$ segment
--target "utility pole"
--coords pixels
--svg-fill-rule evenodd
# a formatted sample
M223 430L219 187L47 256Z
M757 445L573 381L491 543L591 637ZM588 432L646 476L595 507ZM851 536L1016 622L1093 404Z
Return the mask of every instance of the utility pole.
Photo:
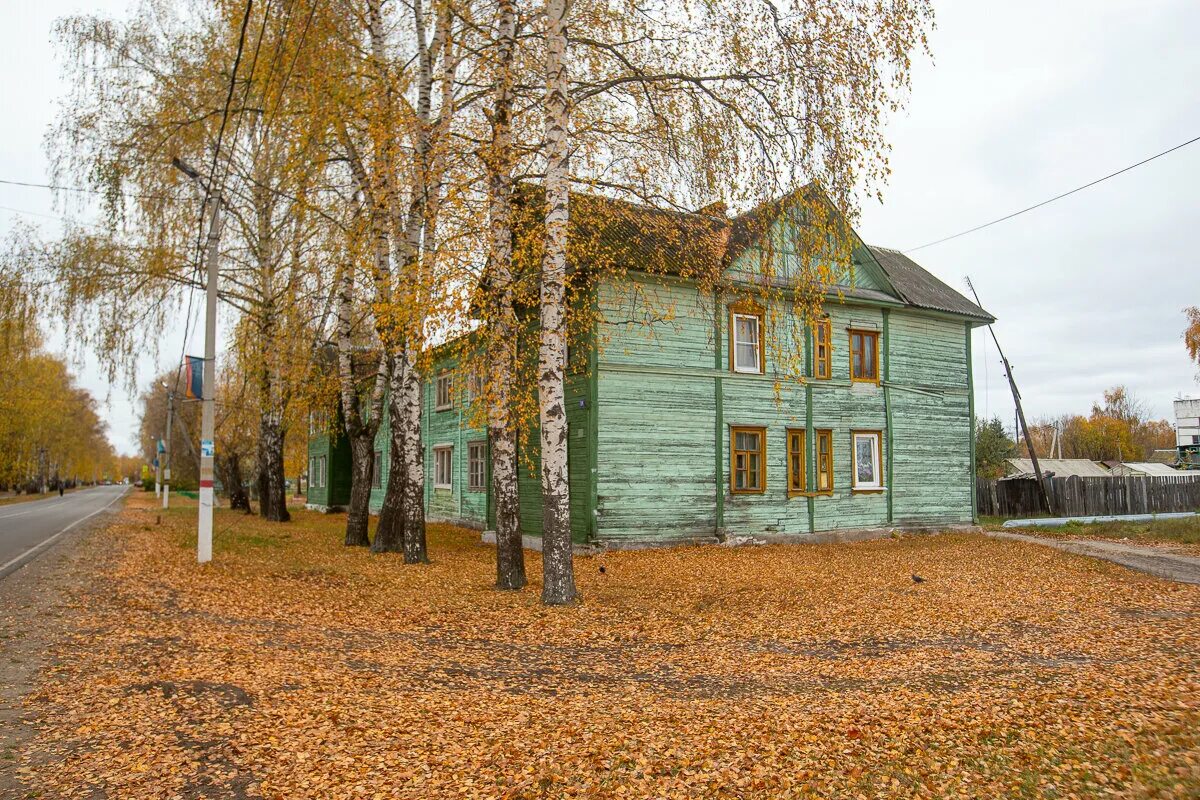
M202 391L202 420L200 460L197 558L199 563L206 563L212 559L212 534L215 499L214 492L214 456L216 360L215 361L219 266L219 250L221 227L221 193L214 187L205 187L197 172L177 157L172 164L199 183L206 192L209 220L206 250L207 275L206 282L205 346Z
M1049 514L1053 514L1049 496L1046 489L1032 438L1025 417L1021 401L1021 397L1013 376L1011 366L1000 346L992 325L988 324L988 328L1002 360L1015 404L1016 417L1025 440L1035 474L1041 503L1045 511ZM967 284L975 298L977 304L982 308L981 303L972 283L968 276Z
M171 458L172 448L171 444L173 417L174 392L168 389L168 398L166 422L166 447L163 456L164 463L163 474L164 483L163 487L162 506L164 510L169 509L169 495L171 479Z
M161 494L162 472L162 441L159 437L153 443L154 452L155 456L154 460L155 468L155 495L157 499Z

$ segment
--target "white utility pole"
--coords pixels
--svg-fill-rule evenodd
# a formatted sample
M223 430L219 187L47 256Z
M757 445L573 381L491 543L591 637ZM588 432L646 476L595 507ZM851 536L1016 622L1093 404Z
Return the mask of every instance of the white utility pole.
M209 194L210 223L207 244L206 314L205 323L205 346L202 393L202 420L199 489L199 520L197 557L200 563L206 563L212 559L212 534L215 499L214 488L215 429L216 337L216 322L218 298L219 250L221 219L221 195L215 190Z
M171 479L171 454L172 450L171 443L173 415L174 391L168 391L168 400L166 422L165 450L162 457L164 462L163 471L163 485L162 508L165 510L169 508L169 495Z
M202 419L199 488L197 557L199 563L206 563L212 559L212 535L215 500L214 485L215 428L216 338L216 321L218 301L219 249L221 226L221 193L214 187L206 187L196 171L176 157L172 164L197 182L206 193L210 221L206 249L206 294L205 345L202 392Z
M155 457L155 494L156 498L160 496L161 492L162 476L162 441L160 437L154 441L153 445Z

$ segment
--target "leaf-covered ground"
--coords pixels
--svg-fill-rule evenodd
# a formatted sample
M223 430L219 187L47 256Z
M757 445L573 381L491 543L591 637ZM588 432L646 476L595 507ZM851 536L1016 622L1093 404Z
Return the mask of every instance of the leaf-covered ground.
M21 768L35 794L50 797L487 798L634 797L1195 797L1200 794L1200 587L1174 584L1050 549L962 534L841 545L701 548L616 553L576 560L582 606L546 610L538 604L539 558L530 554L531 587L520 593L493 592L493 553L470 531L431 526L431 566L415 567L340 545L342 518L300 513L293 525L273 525L221 512L214 563L200 569L192 559L194 509L175 508L156 526L153 498L135 496L117 526L93 538L103 579L77 602L76 634L30 702L41 729Z

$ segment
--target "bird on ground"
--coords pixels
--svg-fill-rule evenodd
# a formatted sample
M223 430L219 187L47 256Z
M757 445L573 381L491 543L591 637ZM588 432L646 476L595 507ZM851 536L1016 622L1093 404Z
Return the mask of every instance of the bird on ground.
M916 574L912 574L911 576L914 583L920 584L926 582L924 578Z

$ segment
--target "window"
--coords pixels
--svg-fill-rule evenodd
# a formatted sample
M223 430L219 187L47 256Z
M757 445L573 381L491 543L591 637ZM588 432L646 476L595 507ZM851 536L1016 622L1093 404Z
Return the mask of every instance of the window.
M805 431L789 429L787 433L788 475L788 490L789 494L803 493L807 490L806 473Z
M765 428L759 427L731 427L731 493L764 493L766 484Z
M485 394L485 382L483 370L477 368L470 372L468 380L468 402L474 402Z
M832 328L830 318L825 318L816 322L813 326L814 355L813 378L824 380L831 378L832 352Z
M850 329L851 369L851 380L859 382L878 382L878 332Z
M435 410L445 410L453 407L452 382L452 377L451 373L444 373L437 376L435 380L435 387L436 395Z
M881 433L877 431L853 431L852 436L853 462L852 489L856 491L883 491L881 472L881 456L880 447Z
M486 442L482 441L468 443L468 491L486 491Z
M327 469L327 457L323 455L320 459L319 473L320 477L320 487L324 488L326 487Z
M434 488L451 489L453 485L453 447L449 445L435 447L433 451L435 464Z
M308 467L308 488L311 490L314 486L313 482L315 477L316 467L316 457L310 457Z
M817 450L816 455L817 483L816 492L821 493L832 493L834 484L832 430L816 430L816 438Z
M376 449L373 454L371 484L374 489L382 489L382 451Z
M737 311L733 310L731 314L731 343L733 371L741 373L762 374L765 370L763 343L763 313L758 310Z

